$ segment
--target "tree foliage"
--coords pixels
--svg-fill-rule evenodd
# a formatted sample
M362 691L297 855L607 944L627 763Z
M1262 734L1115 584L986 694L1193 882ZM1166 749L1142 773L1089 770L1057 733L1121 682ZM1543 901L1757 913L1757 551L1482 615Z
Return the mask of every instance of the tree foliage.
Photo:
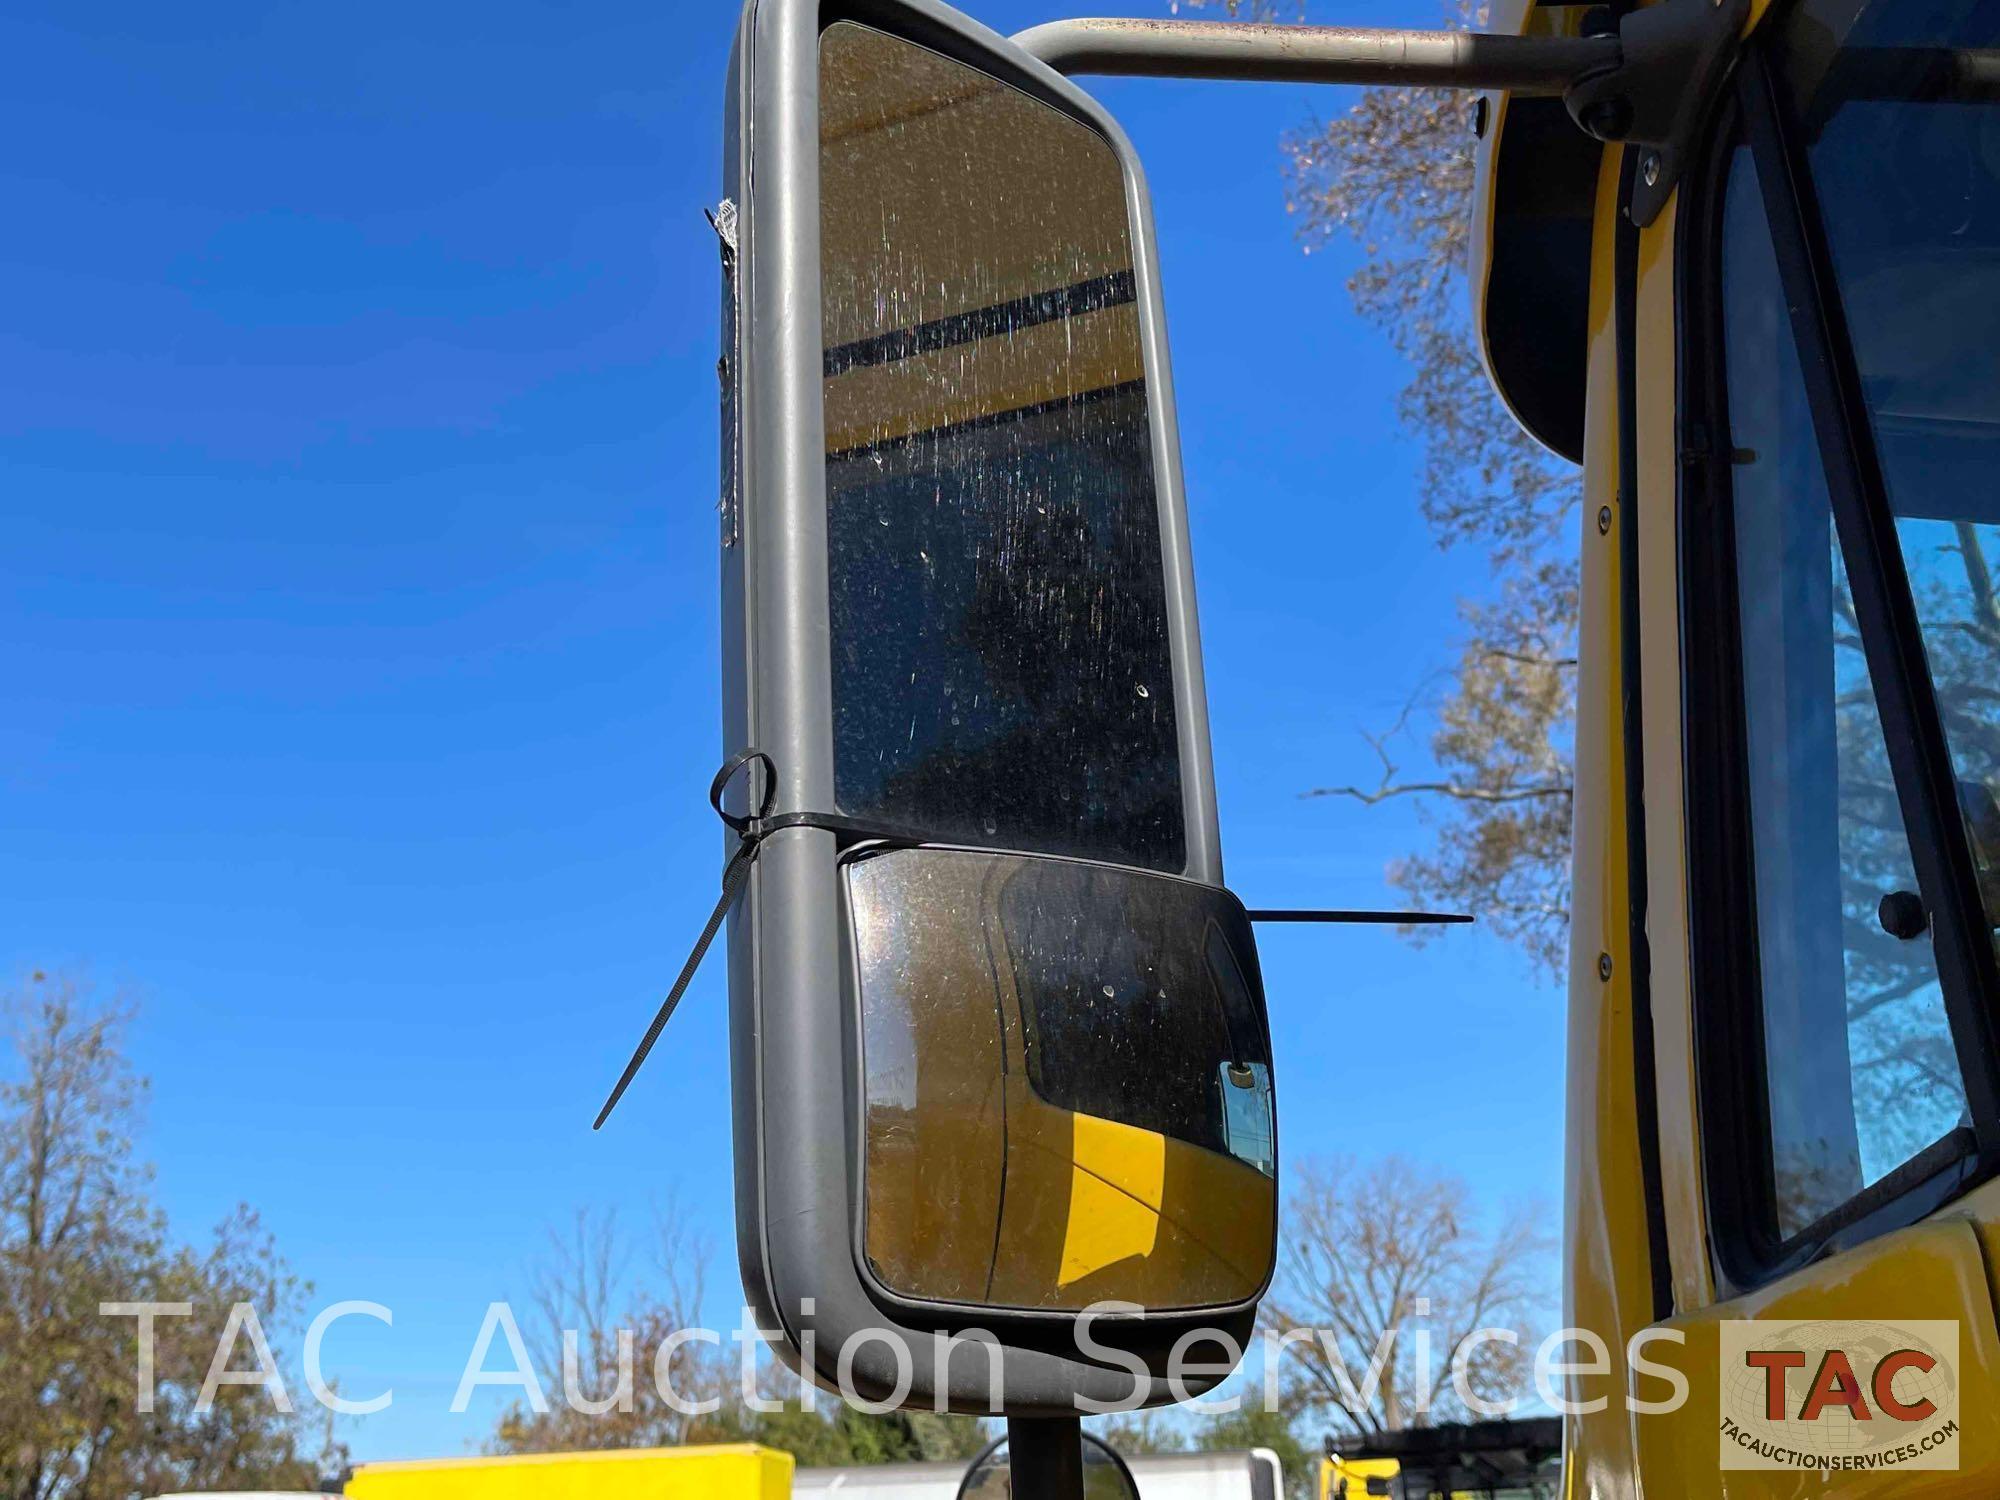
M918 1411L876 1415L845 1406L838 1397L808 1392L786 1371L764 1368L745 1392L738 1347L685 1340L668 1356L666 1374L678 1405L662 1392L656 1358L676 1331L700 1326L708 1255L670 1204L657 1215L647 1252L634 1276L632 1248L613 1214L579 1213L565 1232L552 1235L532 1281L533 1326L525 1333L547 1399L545 1412L517 1403L503 1415L489 1447L497 1453L552 1452L752 1441L790 1452L801 1466L832 1466L970 1458L988 1441L985 1425L974 1417ZM750 1397L779 1410L757 1410ZM688 1411L714 1403L713 1412Z
M1200 1451L1237 1452L1259 1448L1268 1449L1278 1457L1286 1482L1286 1493L1293 1500L1303 1500L1317 1494L1319 1457L1316 1447L1301 1441L1293 1418L1284 1411L1268 1409L1248 1399L1238 1411L1214 1415L1196 1428L1191 1446Z
M1451 1361L1473 1330L1498 1323L1522 1330L1522 1346L1481 1344L1468 1365L1474 1394L1492 1401L1519 1394L1533 1340L1525 1325L1538 1306L1548 1268L1540 1215L1525 1208L1483 1225L1465 1183L1394 1158L1367 1167L1345 1159L1302 1166L1289 1193L1277 1278L1262 1315L1271 1331L1323 1330L1326 1341L1291 1342L1281 1357L1280 1405L1266 1411L1260 1389L1249 1389L1237 1412L1202 1416L1171 1410L1116 1414L1091 1424L1099 1436L1124 1455L1268 1448L1276 1451L1297 1493L1308 1494L1317 1469L1317 1436L1329 1426L1366 1433L1467 1415L1451 1382ZM504 1415L488 1447L496 1453L520 1453L753 1441L791 1452L802 1467L971 1459L993 1433L978 1419L918 1411L871 1415L817 1392L810 1407L793 1376L767 1369L754 1392L780 1410L755 1411L744 1398L737 1348L685 1342L669 1362L673 1390L683 1403L715 1402L716 1411L692 1417L663 1398L653 1377L653 1355L676 1329L698 1326L706 1257L670 1208L660 1215L643 1255L632 1257L612 1215L581 1214L551 1241L535 1273L527 1341L547 1398L546 1412L518 1404ZM1400 1352L1367 1402L1349 1401L1332 1369L1336 1359L1361 1384L1385 1334ZM630 1395L620 1377L619 1329L632 1337ZM1429 1329L1435 1358L1427 1365L1414 1354L1417 1328ZM567 1393L607 1410L575 1410Z
M1544 1298L1550 1242L1540 1227L1547 1214L1527 1206L1482 1224L1465 1181L1392 1157L1364 1166L1346 1157L1304 1164L1291 1187L1276 1279L1260 1314L1267 1328L1287 1341L1281 1365L1286 1411L1320 1416L1344 1433L1367 1435L1440 1421L1476 1419L1453 1376L1454 1361L1465 1360L1464 1384L1478 1400L1493 1405L1522 1395L1534 1344L1526 1326ZM1517 1344L1473 1339L1476 1330L1504 1325L1519 1335ZM1372 1391L1367 1383L1371 1364L1380 1372Z
M1453 90L1382 87L1363 90L1345 114L1296 129L1283 142L1288 204L1307 254L1351 240L1362 256L1346 285L1353 307L1409 361L1412 374L1398 401L1401 420L1423 445L1420 509L1439 545L1484 548L1494 572L1491 597L1461 604L1462 638L1442 692L1423 693L1397 723L1370 737L1383 764L1379 783L1317 787L1306 794L1375 802L1398 797L1420 798L1434 840L1391 865L1389 879L1420 903L1473 910L1490 929L1521 946L1543 971L1559 974L1567 949L1578 557L1570 526L1580 494L1579 475L1525 435L1487 381L1474 339L1467 276L1473 181L1473 145L1466 96ZM1291 19L1292 9L1276 0L1229 0L1227 13L1257 20ZM1428 775L1403 775L1411 727L1427 723ZM1443 18L1452 26L1478 26L1484 11L1458 0Z
M1262 1447L1276 1453L1286 1479L1286 1494L1293 1500L1305 1500L1317 1494L1319 1457L1314 1444L1301 1439L1292 1410L1265 1408L1260 1393L1244 1395L1237 1410L1192 1419L1172 1407L1114 1414L1088 1423L1086 1429L1126 1458L1189 1452L1239 1452Z
M1420 901L1464 906L1553 972L1560 969L1567 947L1577 604L1575 543L1566 526L1581 492L1576 474L1533 443L1505 411L1486 378L1471 332L1466 274L1474 165L1464 97L1450 90L1367 89L1345 116L1295 132L1286 142L1291 199L1308 251L1340 236L1359 242L1365 258L1347 285L1356 311L1385 332L1414 369L1398 403L1402 420L1424 445L1421 510L1440 546L1483 546L1497 581L1493 599L1461 606L1465 635L1427 747L1439 774L1405 780L1382 742L1384 775L1376 787L1334 786L1313 793L1374 800L1407 794L1424 798L1437 832L1434 845L1391 866L1391 880Z
M124 1054L125 1010L95 1005L80 983L38 973L0 1003L11 1030L13 1066L0 1077L0 1496L8 1500L111 1500L176 1490L314 1488L322 1464L340 1462L333 1451L316 1451L306 1418L280 1411L265 1388L222 1384L201 1400L232 1306L247 1302L272 1334L290 1325L305 1293L249 1210L239 1209L204 1247L176 1243L150 1197L150 1173L136 1155L135 1138L145 1088ZM140 1411L134 1320L102 1314L103 1303L192 1303L192 1315L159 1319L154 1410ZM232 1369L251 1368L247 1338L234 1344Z

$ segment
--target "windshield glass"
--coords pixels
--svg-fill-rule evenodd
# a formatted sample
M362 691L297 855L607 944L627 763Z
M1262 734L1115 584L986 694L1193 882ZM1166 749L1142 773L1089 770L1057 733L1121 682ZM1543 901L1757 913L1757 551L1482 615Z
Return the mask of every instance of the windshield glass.
M2000 2L1928 4L1812 0L1793 14L1786 33L1788 67L1853 344L1976 854L1989 916L2000 916L2000 804L2000 617L1992 571L2000 552L2000 296Z

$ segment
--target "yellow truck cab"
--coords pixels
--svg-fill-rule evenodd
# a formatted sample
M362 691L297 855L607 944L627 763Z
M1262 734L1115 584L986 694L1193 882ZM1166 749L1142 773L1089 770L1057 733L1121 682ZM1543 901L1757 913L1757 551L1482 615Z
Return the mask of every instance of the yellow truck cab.
M1316 1500L1359 1500L1366 1496L1394 1495L1394 1482L1400 1473L1400 1466L1395 1459L1344 1459L1335 1454L1321 1460Z
M1672 0L1584 7L1505 1L1485 34L1077 18L1003 38L933 0L754 0L732 66L724 189L722 578L725 754L711 797L735 837L714 917L606 1106L628 1085L739 892L729 938L740 1255L750 1302L795 1369L886 1402L1004 1412L1024 1492L1072 1500L1083 1493L1079 1412L1188 1399L1172 1368L1193 1340L1239 1359L1277 1258L1275 1086L1252 923L1432 920L1434 914L1247 909L1225 884L1154 223L1132 145L1073 73L1276 79L1476 90L1475 321L1491 380L1518 421L1583 475L1562 1347L1564 1486L1572 1497L2000 1492L2000 1339L1992 1268L1999 1245L2000 601L1989 564L2000 530L2000 0Z
M1996 774L2000 774L2000 616L1990 570L2000 534L2000 16L1990 4L1896 0L1759 0L1745 8L1734 66L1678 156L1582 136L1556 100L1491 95L1481 104L1473 278L1479 332L1493 383L1528 430L1582 467L1582 591L1567 1108L1564 1322L1601 1335L1608 1352L1579 1349L1565 1443L1571 1496L2000 1493L2000 1346L1994 1304L2000 1237L2000 1056L1995 1052ZM1927 1387L1845 1381L1803 1350L1842 1341L1956 1369ZM1495 30L1580 35L1605 13L1515 4ZM1816 1324L1815 1338L1743 1361L1737 1343ZM1808 1470L1769 1450L1791 1442L1827 1458Z

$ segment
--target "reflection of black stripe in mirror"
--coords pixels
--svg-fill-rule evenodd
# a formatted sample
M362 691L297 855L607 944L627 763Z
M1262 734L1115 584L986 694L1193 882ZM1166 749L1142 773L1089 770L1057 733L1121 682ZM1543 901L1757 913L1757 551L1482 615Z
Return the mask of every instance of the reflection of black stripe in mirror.
M1144 399L1146 381L1140 379L1063 396L1026 406L986 414L957 423L931 428L846 449L828 451L827 458L829 465L860 458L871 458L922 444L938 444L969 434L1041 416L1128 397Z
M936 427L827 462L827 530L835 807L841 815L908 827L935 839L1092 857L1177 871L1186 861L1182 783L1144 385L1139 383Z
M1135 302L1136 284L1133 271L1124 270L1059 288L968 311L827 349L824 355L824 374L830 378L854 369L888 364L931 352Z

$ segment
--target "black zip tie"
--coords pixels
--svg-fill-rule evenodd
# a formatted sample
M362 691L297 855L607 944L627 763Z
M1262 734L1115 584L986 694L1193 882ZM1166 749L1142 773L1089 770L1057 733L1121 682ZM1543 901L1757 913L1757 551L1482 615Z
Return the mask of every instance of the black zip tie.
M769 815L776 793L775 764L762 750L748 749L727 758L712 780L708 798L716 814L738 836L738 843L724 867L720 896L681 970L591 1127L600 1130L634 1080L671 1018L745 883L761 843L772 833L795 827L816 828L900 847L924 842L915 830L812 812ZM1391 923L1401 925L1470 923L1470 915L1411 912L1264 909L1248 911L1250 921L1272 923ZM765 770L763 797L755 802L755 812L733 815L722 807L723 794L738 772L758 761Z
M726 760L712 781L709 797L716 814L738 835L738 845L724 867L721 894L680 973L595 1120L592 1130L599 1130L624 1095L673 1014L747 878L755 853L768 830L758 825L775 798L775 767L767 753L753 749L740 752ZM722 806L723 793L737 772L754 761L761 761L765 770L765 789L754 813L739 817L728 812Z
M716 813L738 837L738 845L724 866L721 894L679 974L593 1124L593 1130L600 1130L647 1058L679 1004L728 913L747 881L750 868L765 837L790 828L816 828L891 846L915 845L925 841L916 830L813 812L799 812L770 816L776 790L775 765L768 753L749 748L726 759L712 781L708 799ZM752 813L737 816L723 809L723 794L738 772L757 761L764 767L765 788Z

